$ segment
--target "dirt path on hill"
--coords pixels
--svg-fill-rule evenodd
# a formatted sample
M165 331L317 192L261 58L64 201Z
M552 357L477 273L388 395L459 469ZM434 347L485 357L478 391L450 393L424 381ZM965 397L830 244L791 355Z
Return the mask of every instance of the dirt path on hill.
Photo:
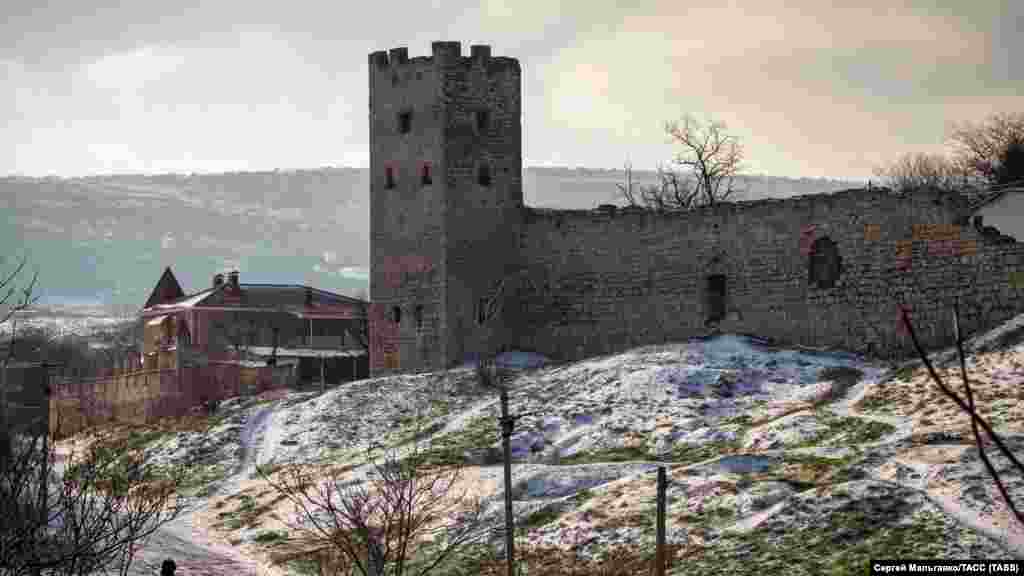
M177 568L175 576L281 576L285 573L278 568L265 565L247 557L230 545L215 538L206 530L196 524L195 516L206 508L210 499L195 500L186 513L155 531L145 542L139 545L128 576L153 576L159 573L162 562L167 558L174 559ZM225 493L253 471L260 448L259 442L264 435L274 408L266 407L256 413L246 424L242 434L242 457L232 476L226 479L217 493ZM62 470L62 456L58 454L58 473Z
M279 569L268 566L247 557L228 543L219 541L195 521L195 517L206 508L215 495L229 494L236 490L239 482L248 477L254 470L261 447L260 443L264 437L274 410L272 405L261 409L248 420L241 435L242 456L232 475L224 481L215 494L200 501L186 514L160 529L160 536L152 544L152 553L175 559L178 569L177 576L240 575L277 576L284 573ZM147 566L149 562L138 562L141 571L136 572L133 565L133 574L155 574ZM155 564L158 568L162 558Z

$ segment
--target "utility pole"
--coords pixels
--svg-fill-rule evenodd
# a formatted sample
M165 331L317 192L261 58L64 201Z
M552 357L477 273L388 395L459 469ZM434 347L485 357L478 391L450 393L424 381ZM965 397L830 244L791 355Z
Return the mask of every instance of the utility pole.
M515 421L523 417L537 412L531 412L514 415L509 415L509 407L508 392L505 382L504 374L492 364L487 368L493 371L491 383L498 386L500 395L501 413L500 421L502 432L502 437L504 468L505 507L505 529L507 568L507 576L514 576L514 522L511 489L511 454L510 439L514 430Z
M665 521L666 511L666 493L667 483L665 467L658 467L657 476L657 497L656 520L656 548L655 571L655 576L664 576L666 568L666 553L665 549L666 529Z
M514 421L509 414L507 390L503 384L499 383L500 391L502 439L504 458L504 470L505 512L507 576L514 576L514 526L511 489L511 457L510 440L514 427Z

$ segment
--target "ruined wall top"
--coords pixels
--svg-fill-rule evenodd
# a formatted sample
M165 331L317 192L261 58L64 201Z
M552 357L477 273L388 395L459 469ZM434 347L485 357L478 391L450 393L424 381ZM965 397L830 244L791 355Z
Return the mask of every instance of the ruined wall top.
M499 72L504 69L511 69L517 73L521 70L518 59L507 57L492 57L491 52L491 47L487 45L471 45L469 57L462 57L461 41L438 41L431 44L432 55L428 57L420 57L408 58L408 47L398 47L385 51L376 51L369 54L369 63L372 71L382 72L412 64L432 64L442 67L464 67L481 66L487 69L489 73Z

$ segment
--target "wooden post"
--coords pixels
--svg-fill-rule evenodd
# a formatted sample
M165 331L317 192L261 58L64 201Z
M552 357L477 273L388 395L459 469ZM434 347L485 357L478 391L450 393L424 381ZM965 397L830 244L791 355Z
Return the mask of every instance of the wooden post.
M509 414L507 389L499 382L500 392L502 436L504 459L505 516L507 569L507 576L514 576L514 526L511 487L511 458L510 439L513 429L513 421Z
M655 576L664 576L666 568L666 556L665 549L666 529L665 525L666 507L666 490L667 486L666 472L664 467L659 467L657 477L657 498L656 521L656 543Z

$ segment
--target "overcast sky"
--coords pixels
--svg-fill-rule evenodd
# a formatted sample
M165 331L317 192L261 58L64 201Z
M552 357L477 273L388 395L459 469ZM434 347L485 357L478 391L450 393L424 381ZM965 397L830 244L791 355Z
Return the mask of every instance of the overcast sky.
M850 1L837 8L822 0L668 1L535 0L409 3L278 0L124 2L85 0L50 2L7 0L0 7L0 174L69 176L118 172L201 172L368 164L367 55L373 51L407 45L411 56L429 55L431 40L458 40L467 56L471 42L490 44L494 55L517 57L523 68L525 164L620 168L627 155L638 168L652 168L672 155L662 123L687 113L722 120L745 144L748 171L783 176L867 178L877 163L906 151L940 151L950 122L982 118L995 111L1024 111L1024 2L1017 0Z

